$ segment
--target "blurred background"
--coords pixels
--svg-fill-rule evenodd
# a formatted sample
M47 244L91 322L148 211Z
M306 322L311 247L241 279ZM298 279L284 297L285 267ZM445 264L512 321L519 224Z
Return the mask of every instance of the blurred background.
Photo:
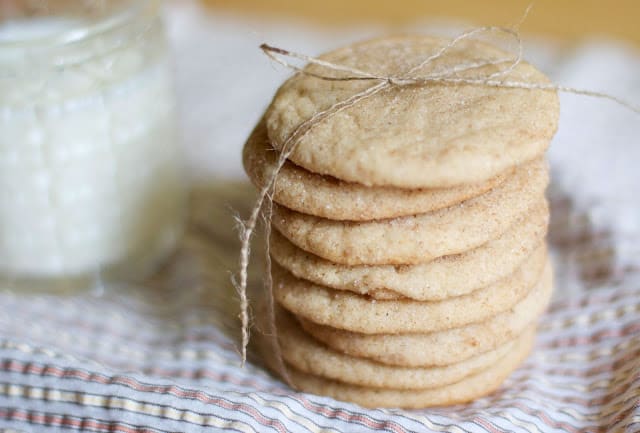
M533 4L533 9L524 26L525 33L554 37L564 41L574 41L584 37L604 36L622 39L640 44L640 3L636 0L617 0L605 2L601 0L539 0L535 1L519 0L487 0L479 1L457 0L355 0L351 1L337 0L309 1L283 0L202 0L212 10L233 12L250 16L295 19L326 26L343 26L374 23L384 26L399 26L410 25L425 19L441 19L467 21L479 25L491 25L510 22L516 17L520 16L529 4Z

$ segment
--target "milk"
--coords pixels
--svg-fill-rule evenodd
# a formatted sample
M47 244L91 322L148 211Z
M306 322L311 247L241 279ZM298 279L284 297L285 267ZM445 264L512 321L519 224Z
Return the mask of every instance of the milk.
M147 271L171 250L181 232L184 206L184 187L177 141L171 75L161 31L157 22L141 36L129 26L129 34L112 34L79 42L54 44L81 24L77 20L53 17L34 20L14 20L0 25L0 273L10 279L40 279L89 275L120 268L136 271Z

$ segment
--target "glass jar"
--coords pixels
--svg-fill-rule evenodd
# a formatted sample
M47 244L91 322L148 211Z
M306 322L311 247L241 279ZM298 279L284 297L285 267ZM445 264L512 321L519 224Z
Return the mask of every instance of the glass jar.
M0 5L0 273L4 288L21 287L67 288L87 285L99 278L131 278L148 274L172 251L182 231L185 205L185 187L176 130L175 97L158 2L153 0L65 1L4 0Z

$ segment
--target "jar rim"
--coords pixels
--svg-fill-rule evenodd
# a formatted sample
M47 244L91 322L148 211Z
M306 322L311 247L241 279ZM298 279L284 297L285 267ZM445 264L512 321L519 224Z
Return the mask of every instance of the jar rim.
M158 13L160 0L135 0L130 2L126 7L92 20L82 20L79 25L43 36L26 38L27 39L12 39L4 41L0 39L0 49L9 48L48 47L64 46L82 42L108 33L116 30L136 21L149 19L155 17Z

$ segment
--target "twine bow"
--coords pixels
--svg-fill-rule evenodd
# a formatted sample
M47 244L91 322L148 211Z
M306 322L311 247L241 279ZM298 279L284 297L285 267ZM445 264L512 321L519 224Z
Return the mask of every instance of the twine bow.
M278 158L270 173L265 178L249 217L246 221L238 220L241 247L239 259L240 272L233 281L240 298L240 317L242 324L241 358L243 366L246 361L247 347L249 340L249 304L247 294L247 282L251 240L262 211L264 216L267 254L266 259L265 284L267 299L269 330L274 340L274 354L282 377L292 385L283 362L278 341L269 252L269 237L271 229L272 197L276 182L277 175L300 141L315 127L325 120L346 109L391 87L441 85L472 85L501 88L527 89L527 90L563 92L609 100L640 115L640 107L619 98L605 93L553 84L535 83L503 79L522 62L523 46L517 28L509 28L485 26L462 33L436 52L408 70L398 75L386 76L362 70L264 44L259 47L269 58L291 70L317 79L329 81L370 81L372 85L343 100L337 102L328 108L316 113L296 127L282 144ZM518 45L518 51L515 56L491 60L463 63L422 76L413 76L416 72L439 59L444 58L451 49L464 40L472 38L478 34L490 32L502 33L514 39ZM343 73L347 75L335 76L315 72L296 66L284 58L293 58L317 65L329 71ZM497 66L498 70L490 74L474 76L459 75L488 66Z

